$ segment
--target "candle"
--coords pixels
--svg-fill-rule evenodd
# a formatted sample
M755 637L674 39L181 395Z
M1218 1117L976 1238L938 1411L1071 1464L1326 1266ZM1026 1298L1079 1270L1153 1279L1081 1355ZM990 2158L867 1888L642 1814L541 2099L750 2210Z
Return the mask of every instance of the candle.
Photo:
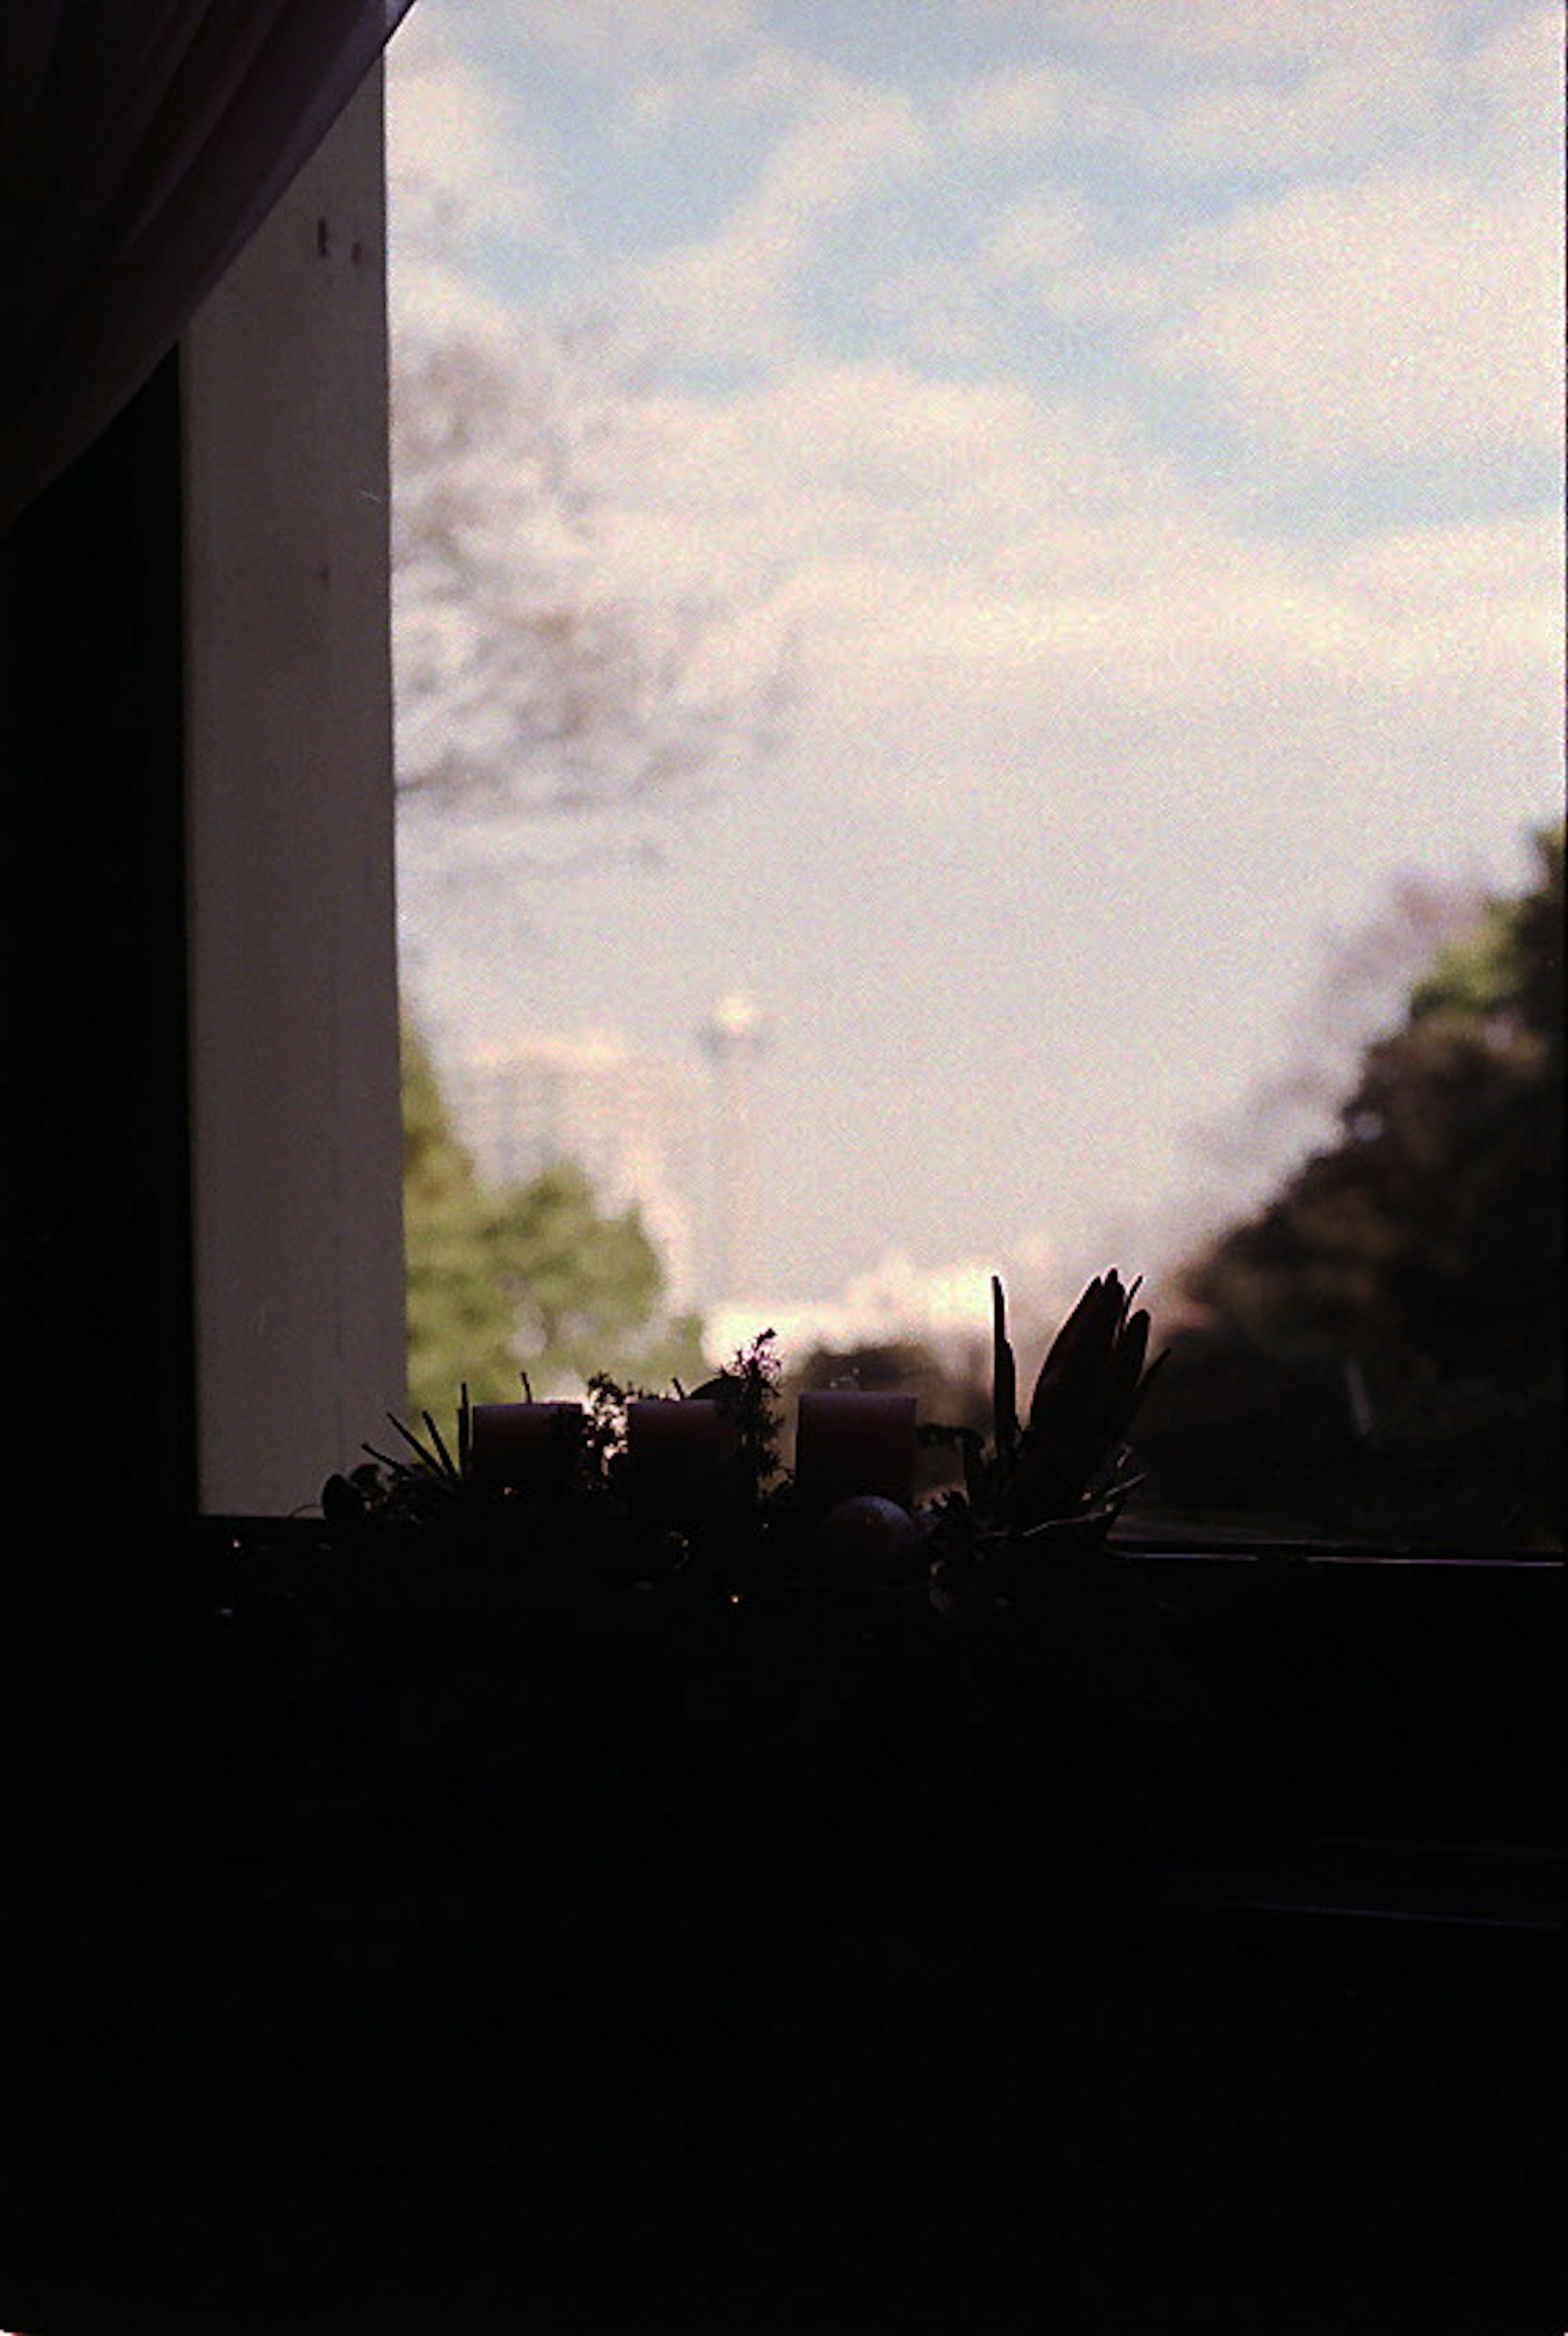
M632 1401L627 1407L627 1476L638 1512L653 1523L674 1526L711 1520L735 1487L739 1437L735 1425L714 1400L694 1397L679 1400L653 1399Z
M803 1509L819 1518L840 1503L862 1495L872 1495L907 1511L913 1507L916 1400L910 1395L833 1389L803 1392L799 1398L795 1482Z
M493 1490L523 1491L557 1498L571 1491L576 1481L582 1447L583 1407L576 1402L483 1403L471 1406L469 1416L469 1468L476 1482Z

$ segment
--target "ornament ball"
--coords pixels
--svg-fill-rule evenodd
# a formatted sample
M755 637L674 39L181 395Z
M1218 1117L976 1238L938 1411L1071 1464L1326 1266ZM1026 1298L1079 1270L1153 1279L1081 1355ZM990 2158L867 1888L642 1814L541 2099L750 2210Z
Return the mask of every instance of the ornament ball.
M826 1514L818 1531L818 1553L836 1574L847 1578L900 1580L910 1576L920 1536L913 1517L898 1504L876 1495L857 1495L840 1502Z

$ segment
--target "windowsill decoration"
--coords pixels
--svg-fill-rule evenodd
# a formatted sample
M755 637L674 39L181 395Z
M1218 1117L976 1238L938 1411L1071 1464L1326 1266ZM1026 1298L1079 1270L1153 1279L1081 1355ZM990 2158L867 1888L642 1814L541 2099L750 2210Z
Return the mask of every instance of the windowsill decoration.
M544 1904L644 1902L830 1910L1037 1905L1092 1872L1091 1893L1211 1835L1216 1821L1211 1690L1183 1643L1184 1619L1106 1539L1133 1489L1125 1438L1149 1378L1147 1316L1115 1271L1091 1282L1050 1347L1022 1418L1002 1287L994 1284L992 1436L916 1421L913 1398L837 1387L801 1406L792 1469L782 1467L779 1368L768 1333L705 1385L663 1398L593 1379L581 1404L459 1406L455 1438L431 1416L323 1488L321 1531L230 1575L220 1733L239 1747L229 1767L266 1832L297 1854L314 1827L334 1859L418 1834L424 1809L445 1852L462 1837L524 1858ZM955 1454L963 1484L919 1505L911 1492L919 1443Z
M615 1592L721 1611L789 1589L905 1590L953 1624L1047 1611L1057 1578L1080 1579L1090 1554L1108 1580L1105 1540L1140 1479L1128 1472L1128 1432L1161 1358L1146 1368L1149 1319L1115 1270L1092 1280L1050 1346L1021 1421L1002 1285L993 1280L992 1437L916 1418L914 1397L844 1387L801 1396L795 1470L779 1467L779 1367L769 1331L706 1385L663 1398L596 1376L581 1403L521 1403L459 1406L455 1446L427 1411L421 1436L393 1419L401 1453L367 1446L367 1462L326 1482L321 1500L326 1531L363 1591L392 1587L398 1554L440 1556L446 1570L416 1576L425 1600L447 1603L488 1567L508 1603L601 1601ZM961 1455L963 1484L917 1509L912 1493L916 1444L944 1446Z

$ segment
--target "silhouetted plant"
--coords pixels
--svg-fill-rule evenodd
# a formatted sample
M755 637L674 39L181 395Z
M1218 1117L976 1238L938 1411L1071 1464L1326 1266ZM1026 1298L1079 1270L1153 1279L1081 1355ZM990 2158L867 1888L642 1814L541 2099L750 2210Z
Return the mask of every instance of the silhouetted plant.
M1132 1305L1140 1283L1125 1286L1114 1270L1091 1280L1052 1342L1036 1380L1026 1417L1019 1416L1016 1360L1007 1332L1005 1294L1000 1280L992 1279L992 1439L988 1447L975 1430L929 1424L920 1431L925 1440L956 1446L963 1455L964 1489L944 1496L933 1526L938 1588L949 1591L980 1574L1002 1594L1016 1594L1031 1567L1053 1553L1081 1552L1102 1542L1142 1478L1128 1471L1128 1431L1165 1356L1147 1364L1150 1317Z

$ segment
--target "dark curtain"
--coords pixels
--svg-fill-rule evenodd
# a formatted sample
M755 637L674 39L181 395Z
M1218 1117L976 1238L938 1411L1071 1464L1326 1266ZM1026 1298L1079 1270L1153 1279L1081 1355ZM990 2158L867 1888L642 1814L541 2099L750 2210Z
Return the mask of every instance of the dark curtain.
M411 4L411 0L0 0L0 531L102 431L175 343L208 292L320 142Z

